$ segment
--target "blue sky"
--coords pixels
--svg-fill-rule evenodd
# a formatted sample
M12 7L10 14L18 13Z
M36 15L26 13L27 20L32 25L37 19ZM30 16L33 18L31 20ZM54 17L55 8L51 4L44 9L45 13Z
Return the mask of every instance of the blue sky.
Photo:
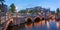
M5 4L7 4L9 6L13 3L14 3L18 10L16 11L19 11L20 9L31 8L29 7L41 6L45 8L49 8L53 11L57 10L56 9L56 8L60 8L60 0L4 0L6 1Z

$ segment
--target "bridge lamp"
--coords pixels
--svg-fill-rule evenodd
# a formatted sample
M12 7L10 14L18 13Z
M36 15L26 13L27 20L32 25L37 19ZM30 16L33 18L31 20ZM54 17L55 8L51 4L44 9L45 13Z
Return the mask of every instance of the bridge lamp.
M0 10L0 25L1 23L1 8Z
M15 24L16 24L17 18L17 14L18 10L17 12L18 8L16 5L16 12L15 10L16 18Z
M18 6L16 6L16 12L18 12Z

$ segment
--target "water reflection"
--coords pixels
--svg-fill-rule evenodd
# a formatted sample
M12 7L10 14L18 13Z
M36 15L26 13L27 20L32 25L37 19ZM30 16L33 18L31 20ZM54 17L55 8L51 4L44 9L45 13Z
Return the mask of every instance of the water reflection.
M47 28L49 29L50 26L48 21L46 21Z
M45 24L45 23L44 19L43 21L36 22L35 21L34 26L38 27Z
M25 28L32 28L32 24L25 24Z
M56 27L59 28L59 22L56 22Z
M31 24L25 24L25 26L26 30L31 30L32 26L34 25Z
M60 30L60 22L54 21L56 20L53 21L49 20L51 21L47 21L43 20L43 21L36 22L28 24L24 23L26 24L22 24L24 25L21 27L21 25L20 25L20 30ZM17 27L14 29L19 28L19 27L18 27ZM21 28L23 27L25 28Z
M60 30L60 22L56 22L56 24L57 30Z
M39 27L41 24L41 22L35 22L34 25L34 27Z

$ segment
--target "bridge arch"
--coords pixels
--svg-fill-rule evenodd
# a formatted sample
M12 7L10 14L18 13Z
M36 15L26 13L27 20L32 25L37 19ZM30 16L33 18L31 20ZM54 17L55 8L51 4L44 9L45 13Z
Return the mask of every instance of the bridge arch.
M36 16L34 19L34 22L36 22L40 21L40 16Z
M8 26L12 23L13 23L13 19L8 19L10 20L6 22L4 28L4 30L7 30Z
M41 20L45 20L45 17L43 15Z
M12 21L11 21L8 26L6 30L12 30L10 29L11 27Z
M25 22L28 23L32 23L32 19L33 18L29 17L25 19Z

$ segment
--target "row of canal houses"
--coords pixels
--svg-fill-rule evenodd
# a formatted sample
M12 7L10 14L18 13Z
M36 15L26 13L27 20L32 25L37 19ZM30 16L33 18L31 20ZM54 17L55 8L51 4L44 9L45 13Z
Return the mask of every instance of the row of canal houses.
M8 8L6 4L0 4L0 16L5 16L8 10Z
M0 4L0 20L1 24L7 20L5 19L9 16L7 16L7 12L9 12L8 7L6 4Z
M47 8L43 8L39 6L36 7L32 8L26 8L26 10L32 10L32 14L34 14L34 9L38 9L36 10L39 12L35 13L43 16L46 15L51 14L52 11L50 11L50 8L45 9Z
M34 14L34 9L37 9L38 13L36 14L40 16L40 17L44 17L46 19L50 19L48 18L56 20L54 19L56 18L55 15L56 15L55 11L50 11L50 8L43 8L39 6L32 8L26 8L26 10L32 10L32 14Z

